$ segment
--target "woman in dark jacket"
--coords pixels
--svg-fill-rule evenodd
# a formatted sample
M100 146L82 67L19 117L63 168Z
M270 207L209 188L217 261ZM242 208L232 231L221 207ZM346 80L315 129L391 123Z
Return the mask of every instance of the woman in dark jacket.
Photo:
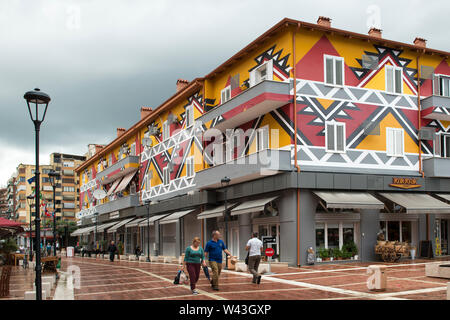
M115 253L117 250L117 248L115 244L114 245L114 241L111 241L111 242L109 246L107 251L110 253L110 261L113 262L114 260Z

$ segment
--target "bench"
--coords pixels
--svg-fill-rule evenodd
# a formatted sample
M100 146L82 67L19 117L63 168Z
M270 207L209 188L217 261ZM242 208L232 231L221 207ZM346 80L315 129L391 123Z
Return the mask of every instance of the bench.
M45 271L52 272L57 272L56 267L60 259L59 257L55 256L50 256L46 257L42 257L41 259L41 263L43 264L43 272L47 272Z
M9 296L9 289L11 270L11 266L4 266L2 269L0 277L0 297L5 297Z

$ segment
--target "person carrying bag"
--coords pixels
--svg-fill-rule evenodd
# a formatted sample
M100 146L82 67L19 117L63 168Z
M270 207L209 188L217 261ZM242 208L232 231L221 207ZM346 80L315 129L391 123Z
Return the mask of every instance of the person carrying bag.
M182 269L181 269L183 273L180 276L180 283L182 280L184 272L186 268L189 274L190 284L191 290L194 295L198 295L198 291L195 288L199 278L201 266L206 267L204 252L203 248L200 245L201 241L199 237L195 237L192 242L192 245L186 248L185 253Z

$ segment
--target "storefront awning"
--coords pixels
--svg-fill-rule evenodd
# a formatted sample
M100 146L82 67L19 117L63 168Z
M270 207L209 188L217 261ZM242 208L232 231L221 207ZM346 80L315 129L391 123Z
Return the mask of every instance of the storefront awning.
M225 210L225 206L223 205L222 205L215 208L208 210L205 211L201 213L197 216L197 219L202 219L218 217L223 216ZM239 203L232 203L234 204L229 204L227 205L228 209L231 209L235 207Z
M450 201L450 194L436 194L437 196L444 199L448 201Z
M178 221L178 220L186 215L191 213L195 211L196 210L185 210L187 211L176 212L171 214L160 220L160 224L165 224L174 223Z
M150 219L143 219L145 220L139 223L139 227L145 227L148 225L146 224L153 225L154 225L154 222L159 220L167 216L167 214L163 214L165 215L159 215L148 218ZM148 220L148 223L147 221Z
M110 188L107 193L107 196L110 196L114 191L122 180L122 178L117 178L119 179L115 180Z
M121 223L117 221L114 222L111 222L103 224L97 226L97 233L100 232L102 232L108 228L109 228L118 223ZM94 228L95 230L95 225Z
M438 200L427 194L413 193L380 193L380 195L401 206L406 209L406 213L419 214L427 214L446 213L450 213L450 206L442 201Z
M125 176L117 187L114 193L117 193L123 191L128 185L137 171L135 171L130 173Z
M380 209L384 208L384 204L369 193L357 192L336 192L318 191L314 191L315 194L325 202L327 208L352 209Z
M116 224L112 227L107 230L107 233L111 233L116 232L119 228L123 226L135 218L129 218L124 220L123 220Z
M276 196L274 197L266 198L248 201L243 203L231 210L231 215L238 215L248 213L259 212L264 211L265 205L279 197Z
M71 236L79 236L81 235L88 234L96 227L94 226L89 226L91 227L87 227L78 229L71 234Z
M125 225L125 228L137 227L139 224L141 222L147 219L145 218L138 218L130 222Z

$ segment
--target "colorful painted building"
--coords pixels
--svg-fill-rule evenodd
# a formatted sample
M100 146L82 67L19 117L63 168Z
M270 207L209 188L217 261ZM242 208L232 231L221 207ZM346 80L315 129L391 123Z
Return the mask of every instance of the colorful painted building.
M245 244L253 230L273 240L267 245L275 249L275 259L294 265L306 264L307 248L317 251L330 248L341 249L350 242L357 245L357 260L375 260L374 245L382 233L386 240L404 242L419 248L421 241L431 241L435 255L448 255L450 204L450 80L449 52L427 48L425 39L417 38L410 44L384 39L380 30L372 28L367 35L332 28L330 18L320 17L315 24L285 18L208 74L192 81L178 80L176 93L157 108L141 107L141 120L128 129L118 128L116 139L106 146L98 146L89 159L76 169L80 182L80 228L74 235L86 236L85 241L117 239L125 244L124 253L131 253L138 244L146 252L149 242L151 255L179 256L194 236L201 236L204 242L214 229L223 230L231 252L241 259L245 257ZM229 183L220 183L225 176L231 179ZM147 240L147 215L150 228Z

